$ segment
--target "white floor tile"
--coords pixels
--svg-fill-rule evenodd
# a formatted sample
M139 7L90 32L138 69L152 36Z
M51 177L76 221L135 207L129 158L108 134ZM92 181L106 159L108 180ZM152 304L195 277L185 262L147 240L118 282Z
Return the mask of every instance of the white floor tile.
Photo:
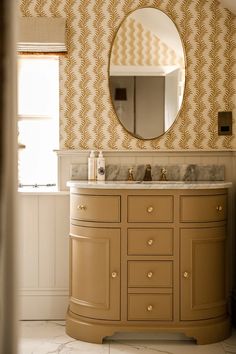
M20 323L19 338L19 354L51 354L55 353L66 354L73 354L77 353L84 354L109 354L109 344L94 344L78 341L68 336L65 332L65 322L59 321L23 321Z
M116 354L125 353L134 354L138 353L143 354L152 354L156 353L169 354L226 354L221 344L216 344L200 346L195 344L194 342L188 341L150 341L132 342L128 341L130 342L126 342L118 343L118 342L110 344L110 354Z
M164 354L236 354L236 332L234 329L232 336L228 339L222 342L209 345L196 345L195 342L184 340L152 340L142 340L134 339L130 340L110 339L106 340L104 344L94 344L78 341L65 334L65 321L21 321L19 328L19 349L18 354L73 354L77 353L82 354L155 354L155 353Z

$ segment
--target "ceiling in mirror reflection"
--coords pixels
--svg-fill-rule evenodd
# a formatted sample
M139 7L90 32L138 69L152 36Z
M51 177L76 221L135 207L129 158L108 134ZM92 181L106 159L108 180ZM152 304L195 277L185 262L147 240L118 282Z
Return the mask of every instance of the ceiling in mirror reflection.
M178 32L176 31L176 27L172 21L168 18L166 14L156 9L150 8L143 9L137 10L131 14L131 18L132 18L143 26L144 29L151 32L153 36L156 36L164 43L170 48L173 49L178 56L183 57L183 49L181 41Z
M145 8L134 11L126 18L121 25L115 37L112 48L110 62L110 90L114 108L121 123L132 135L142 139L153 139L165 133L173 123L180 109L183 97L185 73L184 52L181 40L176 27L170 18L165 14L159 10L152 8ZM127 93L127 101L120 101L115 99L115 93L118 88L126 89ZM139 76L143 76L142 80Z

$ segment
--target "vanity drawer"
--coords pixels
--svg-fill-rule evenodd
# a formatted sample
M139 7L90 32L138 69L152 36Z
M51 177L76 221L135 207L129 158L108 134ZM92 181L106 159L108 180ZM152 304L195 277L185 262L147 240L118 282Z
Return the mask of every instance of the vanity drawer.
M173 196L128 196L128 213L127 217L129 222L173 222Z
M128 261L128 287L172 287L172 278L173 280L172 271L172 261Z
M169 228L163 229L159 229L128 229L128 255L173 255L173 229Z
M227 194L220 194L222 195L217 195L185 196L181 196L180 203L180 222L208 222L221 221L226 219L227 215Z
M173 305L172 294L157 294L151 293L153 294L128 294L128 320L172 320L173 316L173 310L172 312Z
M83 221L109 222L120 222L120 196L104 196L84 195L72 194L70 199L71 201L71 218L77 219Z

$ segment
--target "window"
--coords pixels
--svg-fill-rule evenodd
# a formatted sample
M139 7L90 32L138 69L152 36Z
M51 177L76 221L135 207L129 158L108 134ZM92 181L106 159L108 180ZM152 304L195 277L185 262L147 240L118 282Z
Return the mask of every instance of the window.
M26 147L19 150L19 183L23 185L57 184L57 159L56 154L53 150L58 149L59 141L59 56L33 55L35 56L19 56L18 61L18 127L19 133L18 137L19 143Z

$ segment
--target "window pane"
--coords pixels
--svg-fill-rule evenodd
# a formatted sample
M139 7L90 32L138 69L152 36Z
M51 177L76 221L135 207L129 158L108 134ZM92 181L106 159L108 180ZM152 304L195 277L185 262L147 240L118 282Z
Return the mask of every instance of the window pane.
M53 121L49 119L50 120L35 120L21 121L19 122L20 140L26 145L25 149L20 151L20 159L19 163L20 171L20 182L26 184L39 184L56 183L57 178L56 173L57 170L55 154L52 149L55 149L56 143L55 138L53 139L54 126Z
M58 101L59 97L58 92L58 80L59 74L58 69L58 57L39 57L19 57L18 76L18 115L46 115L53 116L58 113Z
M41 57L21 57L19 60L19 67L18 76L19 80L18 91L18 106L19 120L18 124L19 130L19 142L27 147L19 150L19 182L22 184L55 184L57 181L57 160L56 155L53 150L58 149L59 135L59 58L51 57Z

